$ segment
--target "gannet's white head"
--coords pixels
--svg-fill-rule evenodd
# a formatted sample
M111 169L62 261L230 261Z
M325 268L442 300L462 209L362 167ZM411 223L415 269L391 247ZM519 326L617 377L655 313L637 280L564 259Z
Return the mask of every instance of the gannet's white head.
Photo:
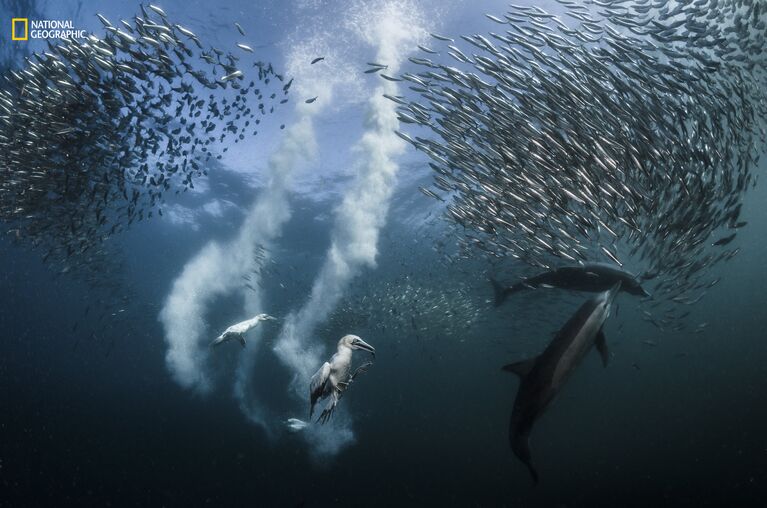
M273 320L277 320L278 319L274 317L264 313L256 315L256 319L259 321Z
M338 345L338 349L347 348L354 350L361 349L369 352L375 357L375 348L361 339L361 338L355 335L346 335L339 340Z

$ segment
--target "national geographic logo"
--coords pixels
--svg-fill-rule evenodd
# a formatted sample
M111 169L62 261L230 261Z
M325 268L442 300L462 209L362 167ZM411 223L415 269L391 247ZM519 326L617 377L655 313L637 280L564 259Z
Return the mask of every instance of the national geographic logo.
M30 20L27 18L12 18L11 23L12 41L26 41L30 39L63 39L86 38L86 30L73 29L73 24L71 20Z
M28 40L28 18L12 18L12 41L24 41Z

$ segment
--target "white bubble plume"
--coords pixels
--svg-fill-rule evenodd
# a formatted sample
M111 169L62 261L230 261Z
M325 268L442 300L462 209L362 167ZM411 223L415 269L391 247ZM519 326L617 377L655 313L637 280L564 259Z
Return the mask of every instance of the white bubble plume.
M197 389L204 392L210 390L210 376L207 370L208 344L212 339L204 319L206 309L214 299L242 288L242 276L255 270L254 251L257 244L267 244L280 233L282 225L290 218L290 210L287 202L285 187L291 171L300 158L311 156L313 149L313 133L310 115L305 115L288 129L280 147L269 162L270 180L249 211L237 236L224 244L214 241L209 242L186 264L181 274L173 283L171 291L160 314L160 319L165 329L165 337L168 347L166 362L176 381L184 387ZM260 295L254 292L246 292L243 297L246 314L253 314L263 311L260 307Z
M223 244L215 241L209 242L189 261L173 284L160 315L167 345L166 363L175 380L183 387L205 392L212 388L208 362L211 333L205 323L205 310L215 299L239 290L243 292L243 319L264 311L259 292L242 290L242 275L253 274L255 268L254 251L257 245L268 246L277 238L291 214L287 194L291 176L301 161L314 159L316 151L313 120L332 100L333 88L340 78L338 74L318 75L317 69L307 68L306 59L318 50L310 39L302 45L296 43L288 59L288 70L296 81L291 93L299 98L317 96L317 101L310 105L299 99L295 108L296 118L286 130L279 146L269 160L267 171L267 185L258 195L235 238ZM249 418L260 423L265 423L256 410L245 410L252 405L245 402L247 382L257 347L257 341L251 339L241 358L235 381L235 393ZM253 287L258 288L257 280L253 280Z
M316 325L325 319L336 305L351 281L364 267L375 267L379 231L384 226L398 171L397 156L404 151L405 144L394 132L398 127L396 104L382 96L396 95L398 87L395 82L381 79L369 100L364 133L357 147L359 154L356 175L336 211L330 246L324 263L314 283L308 300L300 310L288 316L274 349L277 355L295 374L292 390L304 400L308 391L308 380L324 359L320 355L325 348L309 345ZM407 52L424 32L420 25L417 10L411 2L400 1L382 3L371 9L368 4L363 11L350 15L349 26L377 49L376 61L388 65L387 73L396 74ZM325 426L312 425L303 434L318 454L334 454L354 440L349 418L337 414L333 423Z

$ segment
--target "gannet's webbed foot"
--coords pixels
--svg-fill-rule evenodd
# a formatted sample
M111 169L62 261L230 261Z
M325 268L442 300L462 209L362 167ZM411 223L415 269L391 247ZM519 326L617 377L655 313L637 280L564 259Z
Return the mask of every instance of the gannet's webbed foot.
M323 411L318 418L317 422L321 424L325 424L330 418L332 416L333 410L335 406L334 405L333 409L327 409L323 410Z
M355 371L350 375L348 383L350 383L354 380L357 375L367 372L368 368L373 365L373 361L368 361L356 368Z
M339 400L339 395L337 391L333 391L331 395L328 403L325 408L320 415L317 420L318 423L323 424L327 422L331 417L337 405Z
M348 378L346 382L338 382L337 384L341 392L344 392L350 385L357 375L361 374L367 371L367 370L373 363L371 360L359 366Z

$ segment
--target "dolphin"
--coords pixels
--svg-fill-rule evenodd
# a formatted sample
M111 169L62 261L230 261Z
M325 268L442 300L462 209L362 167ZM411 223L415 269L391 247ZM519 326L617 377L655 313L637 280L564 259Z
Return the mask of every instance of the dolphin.
M528 289L543 288L556 288L592 292L600 292L608 290L617 282L621 282L623 291L633 295L644 296L651 296L648 292L643 289L636 276L613 265L602 263L589 263L581 265L565 266L525 279L518 283L508 287L504 286L491 277L490 281L493 286L496 306L501 305L506 299L511 294Z
M622 285L620 280L610 289L586 301L557 333L552 341L539 356L526 360L506 365L501 369L519 375L520 383L514 403L509 426L509 438L511 447L514 453L528 468L535 482L538 483L538 474L532 463L529 445L529 437L534 423L554 399L590 349L594 345L601 356L603 364L607 365L609 356L602 328L603 324L610 314L611 306Z

